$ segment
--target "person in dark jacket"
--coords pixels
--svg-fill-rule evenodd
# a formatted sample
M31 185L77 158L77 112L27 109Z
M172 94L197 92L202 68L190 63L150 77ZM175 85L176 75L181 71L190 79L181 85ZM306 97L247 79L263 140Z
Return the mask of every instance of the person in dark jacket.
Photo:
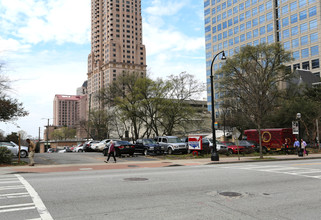
M114 160L114 163L116 163L115 152L115 147L113 143L113 141L110 141L108 152L108 156L106 161L103 162L107 163L108 163L108 162L110 158L110 156L113 156Z
M289 146L288 139L285 139L284 148L286 155L290 154L289 153Z

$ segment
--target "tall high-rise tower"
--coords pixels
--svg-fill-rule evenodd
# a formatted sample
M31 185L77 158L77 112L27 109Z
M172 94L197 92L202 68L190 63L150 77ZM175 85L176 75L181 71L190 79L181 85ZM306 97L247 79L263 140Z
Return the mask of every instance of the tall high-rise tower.
M294 60L286 64L290 69L307 69L320 78L321 67L320 62L321 36L321 0L204 0L205 35L206 47L206 63L208 83L208 88L211 87L209 78L211 74L210 70L212 58L223 49L227 57L232 56L240 51L240 48L246 45L256 45L260 43L273 43L278 42L282 43L285 49L292 52ZM215 109L216 115L218 112L220 99L223 95L216 90L214 95L216 100ZM214 72L222 66L218 58L214 66ZM211 102L210 89L208 95L209 110L212 110ZM218 83L214 82L214 88L219 87ZM217 78L223 77L218 74Z
M142 42L142 28L141 5L141 0L91 0L91 52L88 57L88 95L89 93L92 108L99 108L100 103L95 99L93 95L106 86L116 80L117 76L125 72L123 71L140 73L142 76L146 76L146 56L145 47Z

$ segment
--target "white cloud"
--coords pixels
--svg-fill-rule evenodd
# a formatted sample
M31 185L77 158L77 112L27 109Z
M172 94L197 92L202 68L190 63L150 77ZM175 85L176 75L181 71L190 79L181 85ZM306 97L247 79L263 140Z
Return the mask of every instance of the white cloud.
M42 42L56 41L60 44L68 42L81 44L90 42L90 1L66 0L50 0L46 1L26 0L2 0L1 6L4 13L2 17L5 21L2 22L6 28L10 28L11 31L24 42L35 44Z
M151 4L153 6L146 8L146 12L149 14L156 16L161 16L168 15L166 16L173 15L174 15L185 6L188 2L184 1L185 2L177 1L171 1L167 2L160 0L153 0Z

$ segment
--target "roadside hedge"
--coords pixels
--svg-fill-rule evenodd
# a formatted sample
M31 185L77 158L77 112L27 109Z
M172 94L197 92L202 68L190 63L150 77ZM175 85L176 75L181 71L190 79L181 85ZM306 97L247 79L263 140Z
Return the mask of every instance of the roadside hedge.
M10 150L5 147L0 147L0 164L11 164L13 155Z

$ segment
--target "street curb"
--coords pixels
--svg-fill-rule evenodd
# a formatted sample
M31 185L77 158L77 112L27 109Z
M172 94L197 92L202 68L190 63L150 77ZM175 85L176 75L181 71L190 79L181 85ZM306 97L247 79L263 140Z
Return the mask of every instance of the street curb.
M297 157L299 158L281 158L271 159L255 160L245 160L229 161L225 161L211 162L204 165L222 164L237 163L244 163L261 162L266 162L281 161L298 160L308 160L317 159L321 159L321 157L307 157L301 158Z

